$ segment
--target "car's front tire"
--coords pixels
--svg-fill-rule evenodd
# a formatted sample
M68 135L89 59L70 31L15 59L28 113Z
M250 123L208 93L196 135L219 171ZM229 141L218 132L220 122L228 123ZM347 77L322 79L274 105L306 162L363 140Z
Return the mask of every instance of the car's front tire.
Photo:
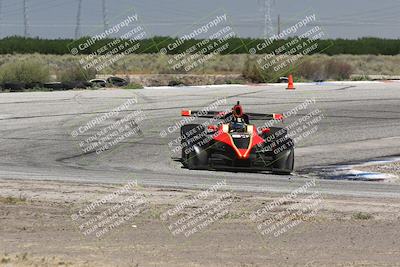
M293 141L288 136L287 130L285 128L277 127L271 127L269 132L261 136L266 140L266 144L271 146L273 153L272 172L275 174L289 175L293 171L294 167L294 152ZM279 151L280 153L274 154Z
M199 146L195 145L194 145L192 150L189 154L187 160L187 168L191 170L202 169L206 169L208 165L208 154L206 150Z
M182 151L181 154L182 162L183 166L189 169L203 169L207 166L208 160L208 156L207 152L200 143L205 139L206 132L204 126L199 124L188 124L181 127L181 147ZM196 136L200 136L200 139L194 138Z
M291 148L283 151L274 157L274 161L272 165L272 172L275 174L287 175L291 174L294 168L294 149L293 147Z

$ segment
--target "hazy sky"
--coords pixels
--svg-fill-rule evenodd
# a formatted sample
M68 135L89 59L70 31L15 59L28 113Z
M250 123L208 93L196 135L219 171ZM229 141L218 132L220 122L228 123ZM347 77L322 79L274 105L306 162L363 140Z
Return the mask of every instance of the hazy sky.
M264 14L261 9L263 0L137 0L106 0L107 10L107 17L111 25L117 21L116 17L126 14L127 10L134 8L149 35L170 35L175 36L191 25L203 20L217 10L223 10L228 16L230 25L240 37L262 37L264 29ZM400 0L277 0L273 3L271 16L274 28L277 32L277 18L280 13L282 29L294 23L305 15L315 13L318 21L314 24L322 26L329 37L334 38L354 38L368 36L392 38L400 38ZM54 38L74 37L75 27L77 20L78 0L27 0L28 35L35 37ZM24 31L23 0L0 0L0 36L23 35ZM82 35L97 32L103 27L102 0L82 0L81 26L80 31Z

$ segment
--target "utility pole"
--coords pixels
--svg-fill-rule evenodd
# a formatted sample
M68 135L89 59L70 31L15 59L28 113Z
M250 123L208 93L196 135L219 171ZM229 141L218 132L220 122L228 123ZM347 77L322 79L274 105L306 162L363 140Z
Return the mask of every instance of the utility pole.
M23 9L24 25L24 37L28 37L28 25L27 8L27 0L23 0Z
M277 34L279 35L281 32L281 25L280 14L278 14L277 25Z
M262 9L261 7L264 17L264 30L263 34L265 39L272 36L274 34L272 21L271 14L272 4L273 0L258 0L260 1L264 1L260 4L262 4Z
M107 13L106 4L106 0L102 0L102 4L103 20L104 30L105 32L108 28Z
M2 20L1 22L2 14L1 15L2 12L2 6L3 2L4 1L0 0L0 27L1 29L1 24ZM1 34L1 31L0 33ZM1 35L0 36L1 38Z
M78 4L78 8L76 20L77 20L76 22L75 35L75 39L78 39L79 37L80 26L81 20L81 12L82 4L82 0L79 0Z

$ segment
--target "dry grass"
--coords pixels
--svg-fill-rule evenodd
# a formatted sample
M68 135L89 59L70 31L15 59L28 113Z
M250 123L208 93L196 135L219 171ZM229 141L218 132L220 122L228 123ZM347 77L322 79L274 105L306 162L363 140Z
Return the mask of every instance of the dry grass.
M0 197L0 204L21 204L26 202L27 200L26 198L21 195L18 197L14 197L10 196L6 197Z
M373 218L373 216L371 214L363 212L359 212L354 214L353 213L353 218L357 220L368 220Z
M25 83L40 82L44 82L48 81L49 77L49 70L43 61L39 59L33 59L27 58L23 59L17 59L9 58L11 59L0 65L0 82L21 82Z
M316 64L331 60L348 64L351 68L352 74L365 75L400 75L400 55L394 56L356 55L339 55L330 57L326 55L313 55L306 56L301 61L313 62ZM129 55L118 61L112 65L100 71L99 74L117 74L121 75L136 74L154 74L179 73L173 70L167 61L171 56L156 54L140 54L138 55ZM190 74L238 74L243 73L248 56L244 54L235 54L231 55L220 55L213 57L202 65L188 72ZM16 54L14 55L0 55L0 65L10 62L20 61L26 59L39 60L47 65L50 70L51 74L56 75L68 69L73 64L77 63L80 57L69 55L44 55L40 54L22 55ZM294 69L300 71L301 64L297 64ZM257 55L253 57L256 60L264 55Z

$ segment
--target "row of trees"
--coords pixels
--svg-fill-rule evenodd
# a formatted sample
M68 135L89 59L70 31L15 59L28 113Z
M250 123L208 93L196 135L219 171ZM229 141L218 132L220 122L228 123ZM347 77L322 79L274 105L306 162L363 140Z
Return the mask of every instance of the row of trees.
M318 40L318 49L313 50L308 54L321 53L329 55L346 54L352 54L359 55L363 54L382 55L395 55L400 54L400 39L361 38L356 40L339 39L329 40ZM72 49L88 42L89 37L78 39L80 40L64 39L49 40L45 39L17 37L8 37L0 40L0 54L11 54L16 53L25 54L30 53L53 54L62 55L71 53ZM175 43L179 42L176 38L164 37L153 37L155 38L140 40L140 46L132 53L157 53L161 49L171 47ZM249 53L249 49L264 41L260 39L252 39L232 38L225 41L229 44L229 48L221 51L221 54L244 54ZM79 54L90 54L111 43L116 40L110 39L103 39L90 45L85 49L79 50ZM204 40L188 40L173 49L166 49L168 54L179 54L198 44ZM285 44L291 41L290 38L285 40L277 40L263 48L255 50L257 54L261 54L270 53Z

